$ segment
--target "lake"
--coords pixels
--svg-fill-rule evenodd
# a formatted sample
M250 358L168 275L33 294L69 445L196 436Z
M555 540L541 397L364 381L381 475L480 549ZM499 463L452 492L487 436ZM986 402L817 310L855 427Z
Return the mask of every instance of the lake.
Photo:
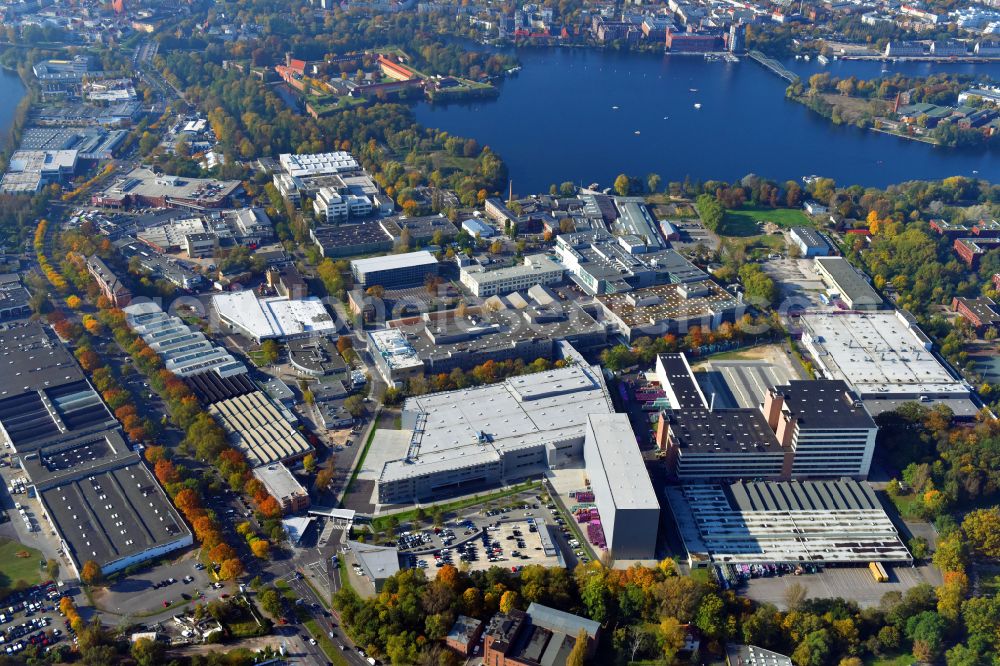
M26 91L18 75L14 72L0 68L0 147L5 146L7 141L10 128L18 104L24 96Z
M738 63L709 62L698 56L627 53L589 49L554 48L517 50L523 69L503 84L498 100L440 106L423 103L414 108L419 123L471 138L497 151L508 165L516 194L547 191L550 184L569 180L585 185L596 182L609 187L618 173L640 176L656 171L664 181L722 179L731 181L750 173L781 181L813 174L834 178L838 184L885 185L915 179L938 179L953 175L979 176L1000 183L1000 154L954 151L847 126L836 126L797 103L784 99L786 82L748 58ZM791 61L785 64L804 79L820 69L836 76L879 77L881 62L835 60L825 67L816 62ZM890 71L919 76L944 71L1000 76L998 65L900 63L889 65Z

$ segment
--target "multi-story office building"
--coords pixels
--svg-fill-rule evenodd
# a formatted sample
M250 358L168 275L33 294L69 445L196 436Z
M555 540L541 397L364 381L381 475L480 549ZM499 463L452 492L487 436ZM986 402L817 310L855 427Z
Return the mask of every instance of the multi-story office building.
M428 275L437 275L438 260L426 250L407 253L355 260L351 262L351 270L357 285L363 289L377 284L385 288L397 288L419 286L423 284Z
M523 263L514 266L489 270L477 264L462 267L460 271L460 282L478 297L486 297L513 292L539 285L544 286L561 283L566 269L558 262L544 254L526 255Z

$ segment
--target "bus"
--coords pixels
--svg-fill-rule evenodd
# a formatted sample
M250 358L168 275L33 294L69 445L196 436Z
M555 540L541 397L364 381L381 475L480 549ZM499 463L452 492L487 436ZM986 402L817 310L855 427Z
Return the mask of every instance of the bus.
M878 583L885 583L889 581L889 576L884 566L879 562L870 562L869 567L874 579Z

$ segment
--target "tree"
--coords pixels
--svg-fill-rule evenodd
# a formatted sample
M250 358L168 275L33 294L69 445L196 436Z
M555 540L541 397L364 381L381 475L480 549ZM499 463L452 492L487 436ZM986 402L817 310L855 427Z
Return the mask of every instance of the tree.
M141 638L133 643L131 647L131 655L136 662L137 666L153 666L164 663L165 646L159 642L145 638Z
M679 621L674 617L664 617L661 621L659 627L659 637L663 655L667 665L672 664L680 650L684 647L685 641L685 630Z
M366 410L363 396L358 395L352 395L344 400L344 408L355 418L360 418L365 414Z
M303 459L303 464L305 471L312 474L315 470L317 465L316 462L315 455L309 452Z
M659 189L662 182L662 179L660 175L656 173L651 173L647 175L647 184L648 192L652 193L656 193Z
M270 557L270 542L265 539L257 539L250 543L251 550L257 559L268 560Z
M936 660L942 652L944 637L947 626L946 620L934 611L925 611L909 618L906 622L906 634L913 642L913 655L920 661L932 662Z
M244 571L243 566L240 560L236 558L231 558L224 561L221 565L219 571L219 577L224 580L232 581L242 575Z
M71 295L66 298L66 304L69 308L73 310L77 310L81 307L82 303L81 299L75 295Z
M830 650L830 638L829 633L825 628L809 632L791 655L792 660L799 666L824 666L828 663Z
M624 173L617 176L614 182L614 188L619 196L628 196L631 188L631 181L628 175L624 174Z
M266 339L261 346L261 352L265 365L271 365L277 362L280 352L280 346L274 339Z
M1000 508L994 507L987 509L980 509L970 512L962 522L962 530L966 535L969 546L973 552L980 557L993 560L1000 559Z
M49 579L54 581L58 579L59 574L60 570L60 565L58 561L51 558L46 561L46 572Z
M566 666L584 666L588 650L588 646L589 636L586 630L581 628L578 633L573 647L565 661Z
M92 559L85 562L81 569L81 581L88 585L94 585L99 584L102 579L102 573L100 565Z
M807 598L807 589L801 583L794 582L784 591L783 598L789 610L797 610Z
M500 612L507 614L516 608L519 600L518 593L512 590L508 590L503 593L501 597L499 606Z

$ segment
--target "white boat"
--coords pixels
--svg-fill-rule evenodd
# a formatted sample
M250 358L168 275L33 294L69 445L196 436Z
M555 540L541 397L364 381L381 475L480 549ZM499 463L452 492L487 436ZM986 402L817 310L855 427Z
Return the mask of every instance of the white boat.
M700 109L702 105L699 103L695 103L694 106L695 109Z
M803 54L803 59L808 62L809 61L811 60L811 56L807 54L805 54L804 56Z
M633 133L636 135L640 135L640 131L638 130L637 130Z
M828 64L829 60L825 55L821 54L817 56L817 60L820 64L824 65Z
M690 88L689 91L693 93L698 92L698 89L696 88Z
M620 108L617 106L613 106L612 108L613 110L617 110Z

